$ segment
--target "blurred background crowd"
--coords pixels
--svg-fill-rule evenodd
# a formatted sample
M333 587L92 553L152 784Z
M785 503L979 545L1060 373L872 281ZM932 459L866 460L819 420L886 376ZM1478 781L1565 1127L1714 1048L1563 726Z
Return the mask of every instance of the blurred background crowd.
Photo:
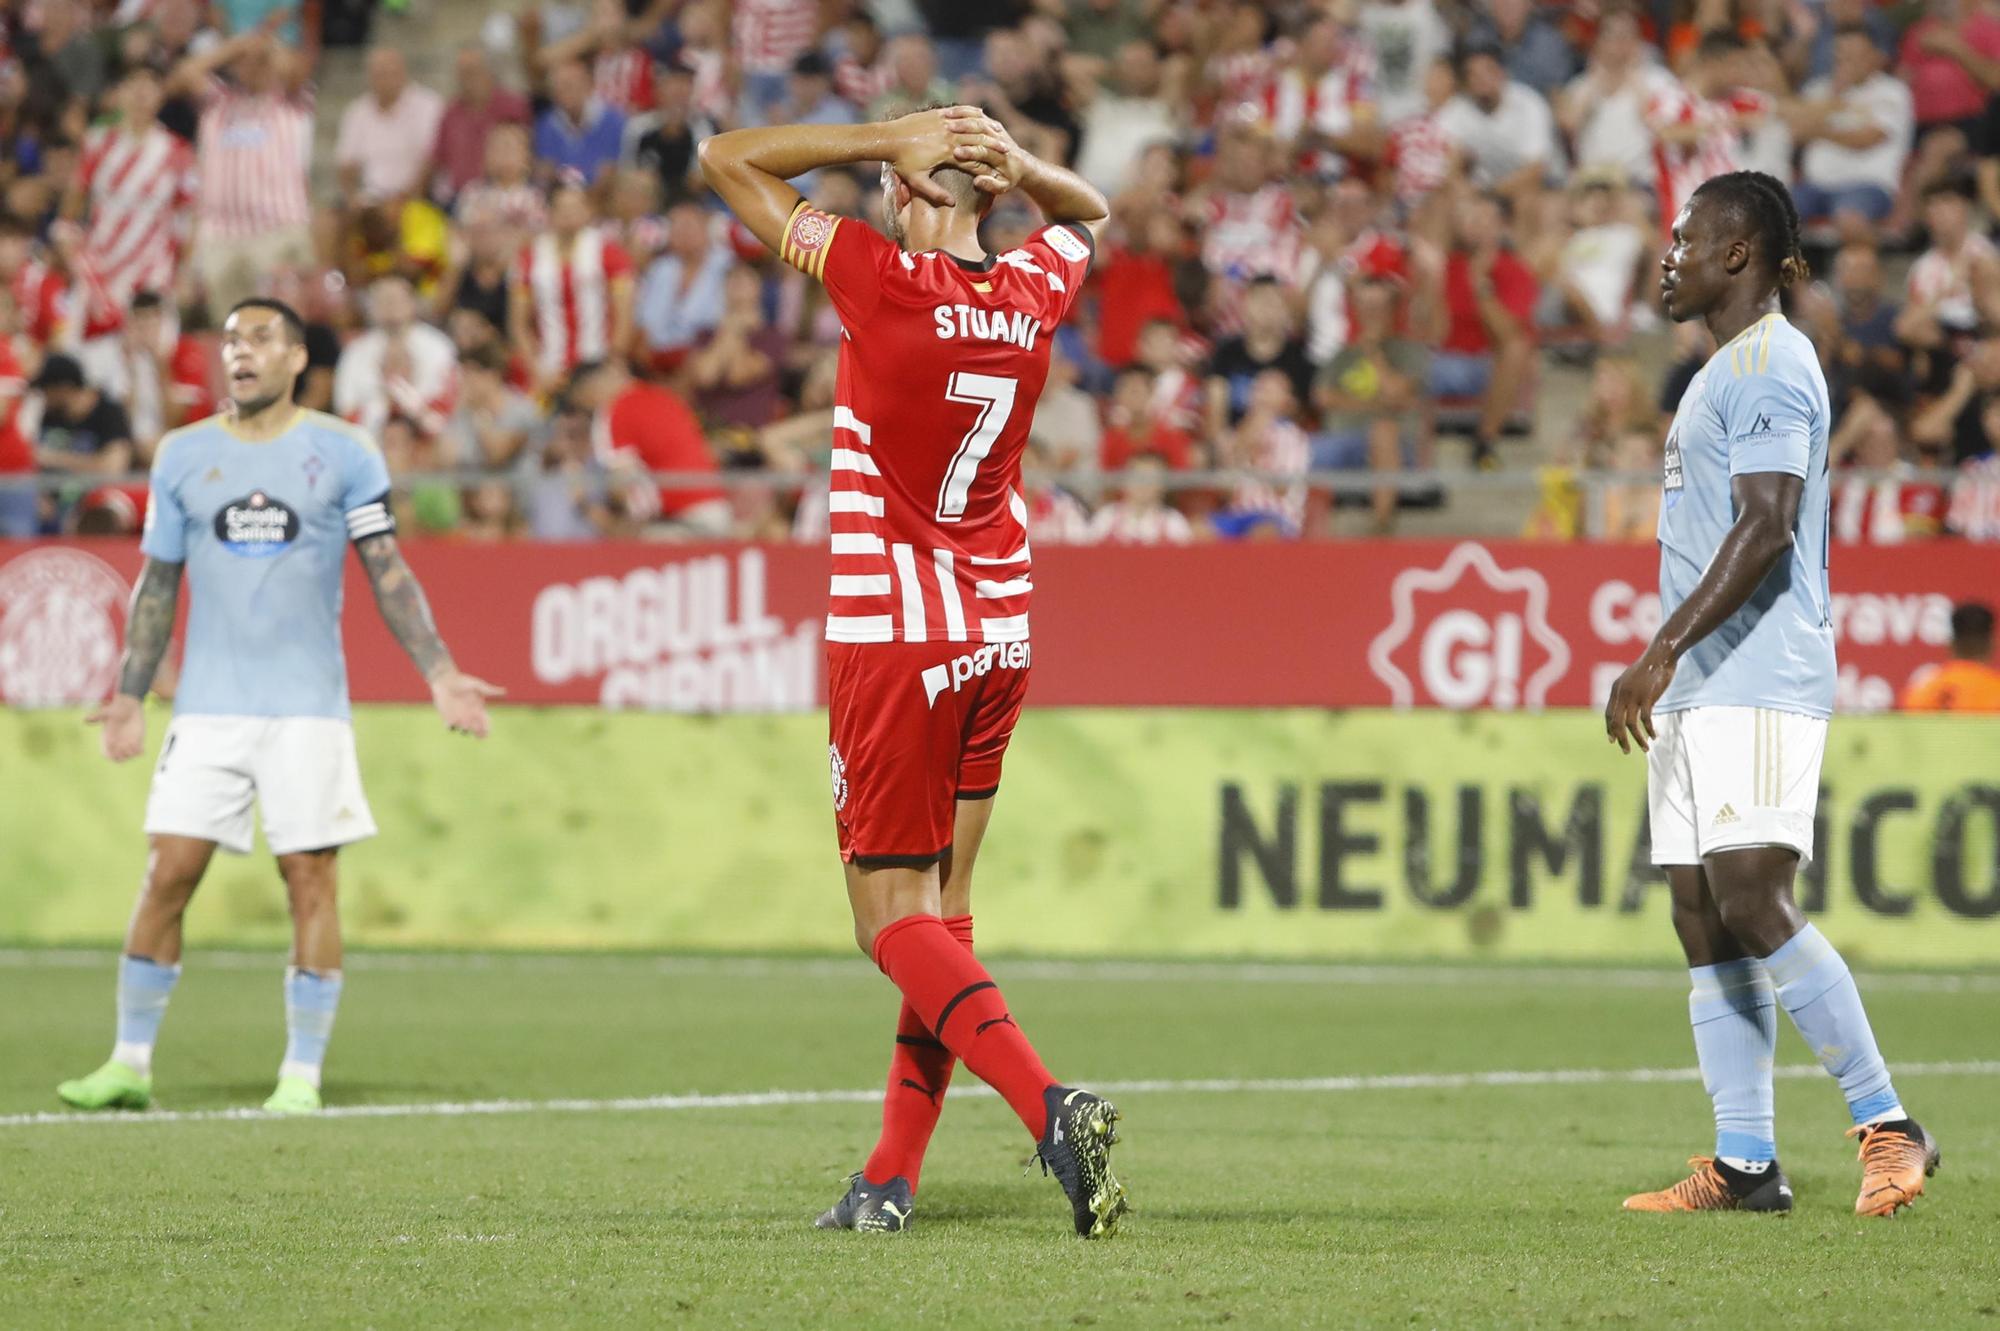
M9 0L0 10L0 473L46 480L0 490L0 534L130 532L141 519L144 470L163 431L212 411L221 397L213 330L232 302L257 293L286 299L311 325L304 402L349 417L382 441L406 530L476 539L634 535L819 539L839 328L822 292L764 252L703 190L694 153L704 135L740 124L885 118L934 102L979 103L1036 153L1073 166L1113 199L1111 228L1033 421L1029 509L1037 541L1147 543L1441 530L1652 540L1665 424L1711 345L1698 325L1664 326L1654 281L1666 224L1702 178L1739 167L1769 171L1793 187L1816 276L1787 303L1821 348L1835 397L1836 539L1879 542L2000 535L2000 250L2000 0L1574 0L1294 0L548 0L509 14L443 0L421 16L356 0ZM873 173L824 170L795 182L822 209L880 224ZM1039 224L1030 204L1005 197L984 224L988 249L1005 250Z

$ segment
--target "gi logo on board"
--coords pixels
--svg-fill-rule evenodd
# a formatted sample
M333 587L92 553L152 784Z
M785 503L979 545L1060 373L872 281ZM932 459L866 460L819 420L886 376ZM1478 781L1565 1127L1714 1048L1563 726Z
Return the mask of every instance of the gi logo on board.
M1548 621L1549 590L1543 575L1531 568L1502 570L1486 547L1470 542L1455 547L1439 569L1409 568L1400 572L1391 584L1392 622L1370 643L1369 662L1373 672L1389 689L1394 705L1402 707L1420 703L1454 709L1539 707L1570 665L1570 648Z
M37 549L0 566L0 704L24 708L70 706L104 699L113 687L129 586L113 568L94 556L74 549Z
M214 524L215 536L231 553L252 557L268 557L279 553L298 537L300 526L299 518L291 508L261 491L253 491L249 496L227 503L217 513Z

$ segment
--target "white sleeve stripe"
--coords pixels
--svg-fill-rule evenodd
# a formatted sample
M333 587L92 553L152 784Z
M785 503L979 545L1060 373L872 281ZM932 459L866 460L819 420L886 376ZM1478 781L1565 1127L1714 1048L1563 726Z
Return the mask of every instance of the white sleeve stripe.
M872 445L872 426L856 418L850 408L844 405L837 405L834 409L833 429L845 429L855 434L865 446Z
M1024 614L1002 618L981 618L982 635L987 642L1021 641L1027 636L1028 617Z
M858 513L879 518L884 516L885 506L882 498L856 491L834 490L828 496L830 513Z
M1002 582L981 579L975 581L975 592L977 597L983 599L1004 599L1028 593L1032 590L1032 581L1025 576Z
M851 471L866 475L879 476L880 472L876 463L868 454L855 450L835 448L831 452L830 469L834 471Z
M871 616L828 616L826 632L829 640L842 642L886 643L894 640L894 619L891 614Z

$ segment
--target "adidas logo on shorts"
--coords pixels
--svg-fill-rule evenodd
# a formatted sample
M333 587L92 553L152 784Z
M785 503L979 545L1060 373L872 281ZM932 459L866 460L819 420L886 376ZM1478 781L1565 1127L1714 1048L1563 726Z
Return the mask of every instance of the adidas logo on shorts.
M1713 827L1736 823L1740 820L1732 805L1725 803L1717 813L1712 823Z

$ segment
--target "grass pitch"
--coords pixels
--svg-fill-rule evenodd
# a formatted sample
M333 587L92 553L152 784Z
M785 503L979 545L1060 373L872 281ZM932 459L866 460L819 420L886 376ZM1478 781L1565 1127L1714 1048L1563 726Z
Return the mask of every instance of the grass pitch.
M1792 1217L1623 1215L1624 1194L1679 1178L1683 1157L1708 1148L1708 1103L1692 1072L1682 973L993 963L1015 1014L1060 1076L1111 1090L1127 1117L1117 1162L1136 1209L1111 1243L1077 1241L1054 1182L1021 1170L1032 1146L997 1098L954 1091L924 1176L914 1229L898 1239L817 1233L809 1226L871 1144L896 998L866 962L550 956L355 956L327 1074L328 1118L290 1122L212 1116L261 1102L283 1046L279 959L243 953L193 953L166 1023L155 1078L163 1115L74 1122L51 1088L101 1061L111 1039L112 956L29 951L0 955L0 1324L8 1327L294 1325L354 1327L701 1326L1593 1326L2000 1327L2000 976L1864 975L1863 990L1906 1101L1942 1141L1945 1167L1918 1208L1889 1223L1852 1216L1858 1173L1838 1093L1786 1029L1778 1094L1780 1150L1799 1197Z

